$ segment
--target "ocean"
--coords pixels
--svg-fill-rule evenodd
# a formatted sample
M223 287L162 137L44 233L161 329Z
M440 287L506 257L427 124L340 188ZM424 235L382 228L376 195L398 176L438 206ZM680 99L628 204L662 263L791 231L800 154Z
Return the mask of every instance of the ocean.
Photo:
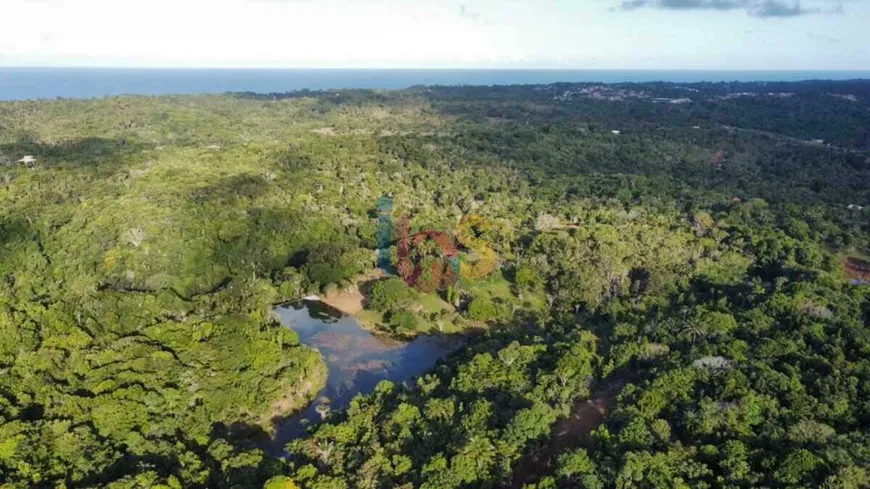
M242 92L272 93L309 89L313 90L357 88L378 89L401 89L416 85L487 85L542 84L558 82L602 82L606 83L664 81L672 82L729 81L793 81L813 79L870 79L870 71L654 71L632 70L438 70L340 69L144 69L88 68L0 68L0 100L15 100L69 98L90 98L126 94L149 95Z

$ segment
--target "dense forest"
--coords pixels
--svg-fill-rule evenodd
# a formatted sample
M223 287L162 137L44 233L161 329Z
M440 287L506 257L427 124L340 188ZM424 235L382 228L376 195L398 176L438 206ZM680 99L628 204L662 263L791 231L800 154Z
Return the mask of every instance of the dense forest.
M870 183L870 81L795 83L589 84L483 87L415 87L401 91L340 91L5 102L0 111L0 488L78 488L461 489L870 488ZM374 269L386 244L389 276L371 281L361 321L396 338L425 334L464 335L466 346L412 382L381 382L372 394L357 396L347 409L333 411L277 457L263 445L277 423L308 405L326 381L325 359L275 318L274 305L346 289Z

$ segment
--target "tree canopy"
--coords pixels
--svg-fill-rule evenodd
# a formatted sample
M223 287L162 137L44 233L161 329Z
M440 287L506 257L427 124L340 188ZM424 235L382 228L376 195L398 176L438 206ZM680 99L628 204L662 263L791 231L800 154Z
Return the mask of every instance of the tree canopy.
M596 84L487 87L417 87L396 92L351 91L3 102L0 109L0 488L170 488L433 489L491 487L639 489L648 488L863 488L870 479L870 342L866 272L870 195L870 82ZM389 254L397 276L375 281L365 300L397 336L423 333L431 323L448 333L467 334L465 347L410 383L383 382L288 445L289 460L265 448L275 423L310 404L329 375L325 359L274 318L274 305L341 288ZM444 278L454 266L443 251L450 240L462 261L456 277ZM540 468L520 476L524 460ZM395 230L383 225L388 213L396 219Z

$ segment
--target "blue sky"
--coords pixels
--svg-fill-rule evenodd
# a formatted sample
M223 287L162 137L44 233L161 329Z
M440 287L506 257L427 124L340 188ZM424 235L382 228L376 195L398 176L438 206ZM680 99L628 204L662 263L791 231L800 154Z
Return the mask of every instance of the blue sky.
M25 0L1 0L0 13L4 26L0 33L0 66L294 67L679 69L768 70L816 69L827 70L870 70L870 0L537 0Z

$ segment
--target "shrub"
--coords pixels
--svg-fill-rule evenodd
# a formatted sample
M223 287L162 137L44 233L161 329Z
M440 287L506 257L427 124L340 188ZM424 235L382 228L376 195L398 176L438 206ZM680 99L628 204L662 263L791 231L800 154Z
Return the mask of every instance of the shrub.
M299 487L289 477L283 476L278 476L268 480L264 486L264 489L296 489Z
M473 299L468 308L468 317L473 320L478 321L488 321L499 317L499 307L494 303L490 297L486 296L478 296Z
M372 289L369 299L369 306L374 309L385 312L390 311L394 311L408 306L416 297L416 293L402 280L398 278L387 278L376 283Z
M305 268L309 278L313 282L321 284L335 283L362 272L374 265L374 255L368 250L360 248L349 248L341 245L329 243L314 248L309 253Z
M416 316L409 311L397 311L390 314L389 324L396 332L414 332L418 327L418 320Z
M539 287L543 284L543 279L537 270L528 266L520 266L516 271L515 282L518 286L530 289L535 289Z

